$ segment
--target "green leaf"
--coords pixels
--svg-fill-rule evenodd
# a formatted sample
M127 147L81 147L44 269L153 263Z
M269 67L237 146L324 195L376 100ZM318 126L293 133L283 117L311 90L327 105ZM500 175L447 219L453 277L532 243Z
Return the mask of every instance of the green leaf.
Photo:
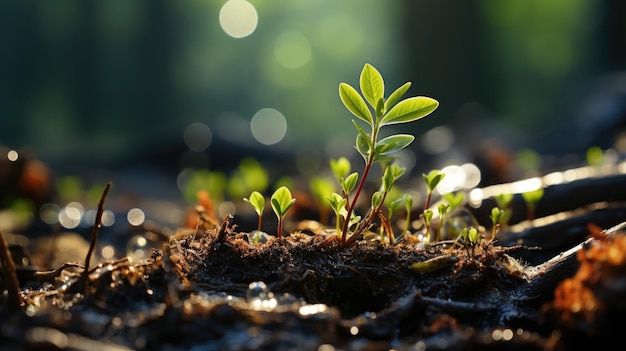
M345 83L341 83L339 86L339 92L340 98L342 102L345 106L352 114L371 125L373 125L373 121L371 113L365 102L356 90L351 86Z
M330 195L335 189L335 184L331 179L324 178L317 176L313 176L309 182L309 187L312 194L321 205Z
M368 102L373 108L376 108L378 103L384 96L384 83L383 79L381 75L373 66L369 64L365 64L361 73L360 78L360 85L361 91Z
M538 189L531 191L525 192L521 194L525 202L531 205L533 205L540 201L544 194L544 189L542 188L538 188Z
M444 216L447 212L450 207L450 205L441 203L438 207L438 211L441 216Z
M423 211L424 219L427 226L430 225L431 222L434 214L433 210L429 209L427 209Z
M505 212L506 211L504 211L497 207L493 207L491 211L491 213L490 217L492 221L493 225L499 224L501 220Z
M278 217L284 217L289 209L293 204L296 200L292 197L291 193L287 187L282 186L275 191L271 197L271 204L274 211Z
M250 196L249 198L244 198L243 200L251 204L254 208L258 215L262 215L265 205L265 199L263 195L257 191L253 191Z
M465 198L465 197L464 193L460 192L450 192L443 195L443 200L447 202L450 206L450 210L452 210L456 208L462 204Z
M341 157L335 160L331 159L329 162L330 167L333 174L338 182L343 178L350 173L351 168L351 164L349 160L345 157Z
M341 213L342 209L344 209L347 203L347 200L340 195L336 193L333 192L328 199L330 205L337 216Z
M382 194L380 191L377 191L372 194L371 205L372 209L375 209L381 205L383 199L383 195Z
M354 172L340 181L340 184L343 191L347 194L348 194L353 190L356 185L358 178L358 173Z
M378 141L375 150L376 154L383 155L388 155L396 152L408 146L415 138L413 135L405 134L399 134L395 135L392 135Z
M404 100L395 105L381 120L381 126L409 122L417 120L426 116L435 110L439 104L436 100L428 97L413 97Z
M502 209L506 209L509 205L513 199L514 195L511 193L501 193L494 196L494 200L496 201L498 207Z
M471 244L475 244L479 242L480 237L479 233L477 229L473 227L470 227L467 233L467 235L468 239Z
M408 90L411 86L411 82L408 82L398 88L389 96L385 102L384 109L385 111L389 111L400 99Z
M385 192L389 192L392 186L398 178L402 176L406 169L395 164L392 164L385 168L382 180L382 188Z
M424 174L422 175L424 179L427 186L429 192L432 192L443 178L445 174L438 170L431 170L428 174Z

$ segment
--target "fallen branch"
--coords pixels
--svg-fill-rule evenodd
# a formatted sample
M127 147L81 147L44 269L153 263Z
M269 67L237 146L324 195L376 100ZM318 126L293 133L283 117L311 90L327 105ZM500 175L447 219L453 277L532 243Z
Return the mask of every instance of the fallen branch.
M14 262L8 245L5 239L5 235L0 228L0 261L2 268L3 279L7 287L8 295L9 310L12 312L20 310L23 305L23 301L21 295Z

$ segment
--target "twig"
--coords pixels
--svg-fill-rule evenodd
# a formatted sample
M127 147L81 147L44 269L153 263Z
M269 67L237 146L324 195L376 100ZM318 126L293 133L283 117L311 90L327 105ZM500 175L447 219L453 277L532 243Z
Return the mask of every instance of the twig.
M211 251L217 248L225 239L227 230L229 230L228 225L230 221L233 217L229 214L224 219L218 233L216 240L212 243L211 247Z
M88 293L89 270L90 260L97 243L99 231L102 225L102 218L104 203L109 190L112 184L110 181L106 185L102 195L99 202L94 226L92 230L91 237L90 245L85 261L85 270L83 274L84 284L84 294L87 295Z
M0 262L3 268L2 270L3 276L7 286L9 302L9 308L11 312L19 311L23 305L23 301L20 293L20 289L16 273L15 265L8 245L5 239L5 235L0 228Z

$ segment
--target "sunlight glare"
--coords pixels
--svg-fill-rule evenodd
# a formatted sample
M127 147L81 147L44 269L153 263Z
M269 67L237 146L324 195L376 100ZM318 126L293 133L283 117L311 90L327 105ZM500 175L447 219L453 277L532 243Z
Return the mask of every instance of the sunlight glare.
M219 14L219 21L222 28L228 35L234 38L242 38L248 36L254 32L258 23L258 15L255 7L247 1L243 0L228 0L222 7Z
M19 156L18 152L14 150L10 150L7 154L7 156L8 160L14 162L15 160L16 162L19 157Z

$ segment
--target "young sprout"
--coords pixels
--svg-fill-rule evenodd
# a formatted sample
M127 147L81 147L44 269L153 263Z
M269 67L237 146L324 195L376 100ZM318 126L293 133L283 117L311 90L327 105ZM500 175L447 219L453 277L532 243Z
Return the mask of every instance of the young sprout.
M393 154L409 145L414 139L414 135L402 134L396 134L380 139L379 134L382 127L389 125L411 122L423 118L435 110L439 104L436 100L428 97L419 96L400 100L412 85L408 81L385 99L384 81L380 73L371 64L365 64L362 70L359 81L361 94L349 84L343 83L339 84L339 96L345 107L356 117L370 127L370 133L366 132L354 119L353 124L357 131L355 146L365 162L365 167L353 197L348 205L346 218L351 218L356 204L366 181L372 165L377 162L386 164L394 159ZM349 221L344 221L341 238L344 245L348 237ZM368 224L359 226L355 235L361 234ZM368 218L378 214L374 210Z
M500 222L504 216L505 213L506 212L498 207L493 207L491 211L491 213L490 217L492 221L492 227L491 232L490 241L493 241L497 232L500 227Z
M444 225L445 215L448 211L451 205L442 203L438 206L438 210L440 217L440 225L439 225L435 239L435 243L439 241L441 236L441 232Z
M282 186L273 193L271 197L271 205L278 219L278 223L277 234L278 238L282 238L283 225L283 221L285 216L287 212L296 200L296 199L292 197L291 193L287 187Z
M410 226L411 212L413 204L413 199L411 195L407 194L404 195L405 201L405 209L406 213L405 226L403 234L405 235L410 232Z
M456 240L461 240L463 245L467 251L468 256L474 256L475 247L478 243L480 239L480 234L475 227L465 227L459 235L459 238Z
M331 207L335 213L336 217L336 232L339 237L341 234L340 230L343 216L341 212L346 212L345 205L346 207L347 201L345 198L338 194L333 192L328 199ZM341 240L341 237L338 238Z
M244 201L249 203L253 207L256 212L258 216L258 224L257 231L261 231L263 217L263 213L265 206L265 199L263 195L257 191L253 191L249 198L243 198Z
M427 174L422 175L427 187L427 199L424 208L427 209L429 208L434 190L441 181L444 178L445 174L438 170L432 170Z
M498 208L505 212L500 221L499 222L502 227L507 224L511 216L512 212L511 207L511 203L514 197L513 193L501 193L494 196L494 199Z
M424 220L426 229L425 237L429 242L430 240L430 231L431 223L434 213L431 209L427 209L423 211Z
M521 194L527 206L527 221L531 221L535 219L536 204L540 201L544 194L543 188L538 188L538 189L531 191L526 192Z
M318 211L320 215L320 222L325 225L327 225L329 221L328 216L330 210L328 202L329 197L331 196L335 189L333 182L331 180L317 176L310 179L309 183L309 187L312 194L316 200L318 205Z
M465 194L462 192L450 192L443 195L442 198L449 206L449 211L451 212L452 211L461 205L465 199Z

